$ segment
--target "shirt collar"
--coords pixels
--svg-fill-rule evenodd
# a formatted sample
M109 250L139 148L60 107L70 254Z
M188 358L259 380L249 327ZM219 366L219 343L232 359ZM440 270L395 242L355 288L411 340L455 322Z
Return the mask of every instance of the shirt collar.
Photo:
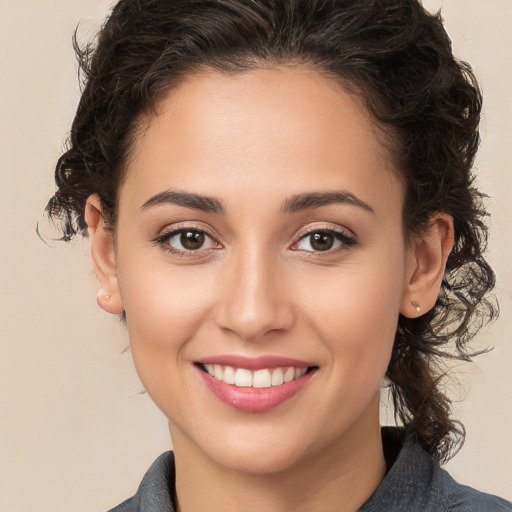
M404 510L411 511L418 510L425 511L434 510L435 501L431 491L437 487L433 483L442 471L432 457L413 439L407 439L404 430L396 427L382 427L382 434L384 450L388 467L387 475L367 502L360 508L359 512L380 512L384 510ZM168 451L159 456L146 473L135 496L115 509L110 512L175 512L174 496L175 480L175 463L173 451Z

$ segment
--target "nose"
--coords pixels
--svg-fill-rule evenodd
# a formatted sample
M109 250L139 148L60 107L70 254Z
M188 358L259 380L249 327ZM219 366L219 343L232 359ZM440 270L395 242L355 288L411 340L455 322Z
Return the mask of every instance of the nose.
M255 250L246 250L241 254L232 256L224 268L222 274L222 283L215 314L217 325L223 329L234 333L243 340L252 342L260 340L267 334L271 332L284 331L290 329L294 322L294 314L292 300L282 268L275 260Z

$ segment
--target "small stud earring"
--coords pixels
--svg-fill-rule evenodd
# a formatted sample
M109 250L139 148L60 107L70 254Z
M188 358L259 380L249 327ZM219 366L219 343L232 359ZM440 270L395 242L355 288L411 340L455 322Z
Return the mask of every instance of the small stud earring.
M411 303L415 308L418 313L421 311L421 308L417 302L413 301Z
M101 288L97 296L98 300L102 299L102 298L107 301L108 301L111 299L111 295L107 293L102 289Z

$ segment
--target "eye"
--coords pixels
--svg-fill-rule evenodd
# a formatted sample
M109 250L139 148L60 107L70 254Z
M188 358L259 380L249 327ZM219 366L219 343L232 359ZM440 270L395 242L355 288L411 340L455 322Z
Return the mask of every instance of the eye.
M218 248L220 246L209 234L202 230L193 228L180 228L164 233L158 237L155 241L169 252L184 257L192 257L196 253Z
M291 248L295 250L301 250L311 252L334 252L338 249L355 245L356 239L344 232L331 229L317 229L302 236L296 244Z

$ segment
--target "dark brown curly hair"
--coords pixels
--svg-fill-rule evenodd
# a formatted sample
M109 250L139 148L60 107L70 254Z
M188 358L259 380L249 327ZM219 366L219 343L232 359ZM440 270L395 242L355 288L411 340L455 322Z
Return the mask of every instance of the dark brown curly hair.
M441 292L434 309L419 318L411 319L400 316L392 356L387 372L397 418L426 450L443 462L451 456L464 438L464 427L451 417L451 402L441 387L445 358L469 359L474 353L467 345L481 326L498 312L488 293L494 287L495 275L483 256L487 239L483 195L475 188L472 168L479 141L478 128L482 101L479 87L469 64L455 60L441 16L428 13L418 0L123 0L118 2L95 41L80 48L75 33L74 44L79 59L83 90L72 128L67 151L59 158L55 174L57 190L47 205L48 216L61 225L64 241L88 230L83 217L87 196L99 193L106 222L115 230L117 191L142 115L150 113L162 95L177 85L188 74L206 67L230 73L279 64L301 64L328 75L365 100L370 113L387 134L382 143L390 148L406 186L403 220L405 237L423 234L433 213L442 211L454 217L455 245L448 259Z

